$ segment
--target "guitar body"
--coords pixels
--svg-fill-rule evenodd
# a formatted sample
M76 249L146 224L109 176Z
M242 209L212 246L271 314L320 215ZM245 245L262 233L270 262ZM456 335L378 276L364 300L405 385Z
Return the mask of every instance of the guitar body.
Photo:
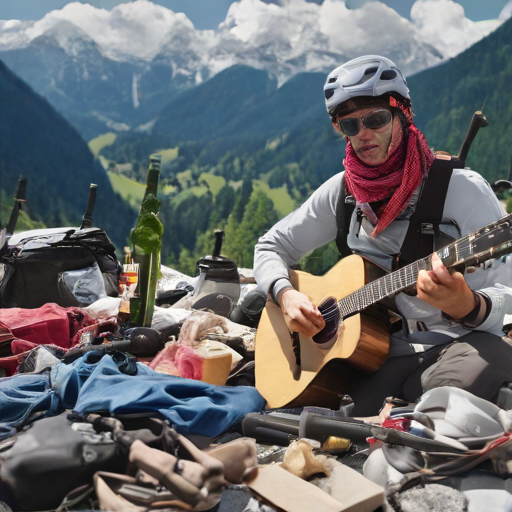
M353 382L361 372L368 373L376 371L386 360L389 344L389 322L378 320L373 316L365 314L356 314L345 319L342 328L327 348L316 343L309 337L290 333L281 309L273 303L268 302L258 327L255 344L255 365L256 387L265 399L269 408L292 407L311 405L338 408L342 396L348 393ZM326 297L333 297L338 300L354 292L385 272L355 254L342 260L323 276L317 277L304 272L294 271L290 272L290 279L295 288L305 294L316 304Z

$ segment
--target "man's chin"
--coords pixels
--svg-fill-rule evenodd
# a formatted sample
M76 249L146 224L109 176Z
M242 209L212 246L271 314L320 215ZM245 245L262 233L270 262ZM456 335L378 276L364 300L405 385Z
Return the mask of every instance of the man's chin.
M361 161L365 164L371 166L377 166L383 164L387 159L387 157L384 157L380 155L364 155L359 154L358 156Z

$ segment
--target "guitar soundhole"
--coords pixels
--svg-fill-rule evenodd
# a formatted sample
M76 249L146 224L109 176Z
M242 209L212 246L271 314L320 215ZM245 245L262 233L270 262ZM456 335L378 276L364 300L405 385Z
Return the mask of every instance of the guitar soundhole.
M313 341L318 344L322 348L330 348L336 340L338 336L341 318L341 314L336 299L331 296L323 301L317 306L324 319L326 324L323 330L321 331L313 337Z
M301 365L300 340L298 332L293 332L292 335L292 349L296 360L296 364L299 368Z

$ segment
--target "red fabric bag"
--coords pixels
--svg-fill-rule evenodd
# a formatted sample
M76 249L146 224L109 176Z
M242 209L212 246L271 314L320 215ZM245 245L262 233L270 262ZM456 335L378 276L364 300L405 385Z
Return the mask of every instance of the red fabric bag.
M19 338L37 344L53 344L63 348L71 348L71 340L78 330L95 322L91 317L78 308L63 308L54 303L50 303L35 309L12 308L0 309L0 322L8 326L15 338Z

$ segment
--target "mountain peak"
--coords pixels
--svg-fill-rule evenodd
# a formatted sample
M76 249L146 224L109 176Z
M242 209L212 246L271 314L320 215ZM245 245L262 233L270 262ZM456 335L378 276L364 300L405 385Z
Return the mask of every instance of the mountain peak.
M231 4L225 21L214 31L198 31L185 14L170 10L149 0L137 0L119 4L111 10L101 9L87 3L72 2L34 22L0 22L0 51L25 47L37 37L60 26L60 30L71 31L70 26L59 25L63 20L71 23L96 43L109 58L121 62L135 60L151 62L155 57L180 60L178 67L195 76L200 68L210 68L209 76L238 62L274 71L277 65L284 65L286 75L321 69L326 71L340 63L340 57L350 58L366 53L380 53L386 47L388 56L396 60L407 75L439 62L439 52L446 59L459 53L494 29L500 22L476 24L465 17L463 8L457 2L445 0L417 0L413 5L410 22L386 5L377 1L367 3L356 9L348 9L346 2L310 0L241 0ZM68 51L69 36L64 36L63 48Z
M0 55L13 70L45 96L84 133L97 135L98 123L103 123L94 112L115 122L133 126L145 123L157 116L162 106L170 102L177 93L200 84L233 65L242 64L271 73L280 87L295 75L304 72L327 72L352 58L365 54L384 54L395 62L407 76L436 65L460 52L493 30L500 22L476 24L466 18L462 6L451 0L416 0L410 20L403 18L393 9L379 1L368 2L356 9L348 9L346 1L270 0L240 0L231 4L224 22L215 30L197 30L187 17L148 0L137 0L120 4L111 10L101 9L88 3L72 2L34 22L0 21Z

